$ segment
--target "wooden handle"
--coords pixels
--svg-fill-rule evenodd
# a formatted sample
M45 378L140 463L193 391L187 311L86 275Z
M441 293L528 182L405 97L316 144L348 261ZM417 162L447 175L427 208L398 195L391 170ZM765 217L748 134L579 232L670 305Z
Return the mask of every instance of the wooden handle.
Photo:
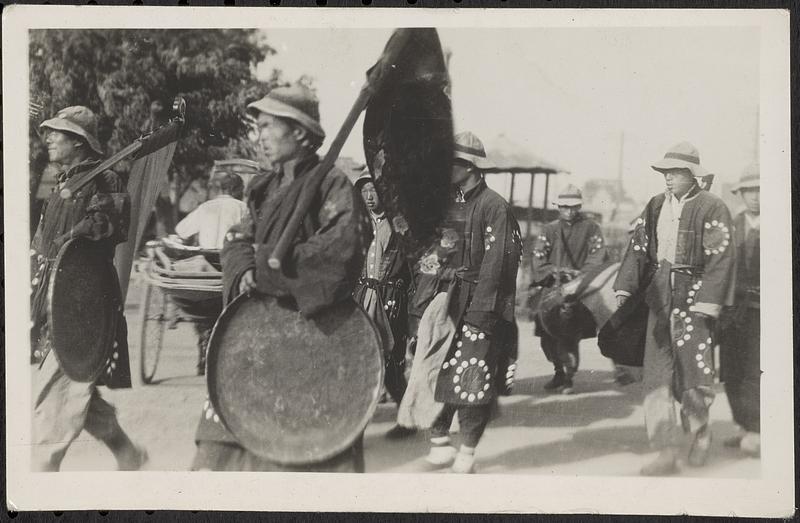
M281 266L281 261L285 256L303 219L307 213L316 194L325 176L332 168L344 144L360 114L366 106L371 96L372 91L365 85L362 89L356 101L324 158L311 175L313 177L306 186L288 223L268 260L269 267L274 270L279 270Z

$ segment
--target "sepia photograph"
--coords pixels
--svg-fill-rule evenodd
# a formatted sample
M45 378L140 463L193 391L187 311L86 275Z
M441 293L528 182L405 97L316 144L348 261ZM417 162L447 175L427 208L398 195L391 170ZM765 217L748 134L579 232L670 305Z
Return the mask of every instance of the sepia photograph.
M653 10L174 8L12 6L3 15L6 350L7 510L143 509L676 514L789 517L795 509L789 100L789 13L781 10Z

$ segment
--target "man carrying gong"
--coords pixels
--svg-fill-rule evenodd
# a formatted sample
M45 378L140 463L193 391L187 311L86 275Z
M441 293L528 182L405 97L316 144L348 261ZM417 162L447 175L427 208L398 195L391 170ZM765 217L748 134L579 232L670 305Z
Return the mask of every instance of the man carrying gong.
M256 293L276 298L296 309L305 317L311 317L331 306L352 300L352 292L360 275L366 250L370 243L371 226L361 199L343 172L334 167L326 174L279 270L270 269L269 257L282 234L320 161L316 153L326 136L319 122L319 103L311 91L299 85L274 89L265 97L248 105L247 110L258 126L259 143L274 168L274 173L258 180L251 188L248 203L249 211L241 224L230 228L221 253L224 301L228 303L242 293ZM349 448L322 462L302 465L282 465L268 460L243 447L225 427L210 402L206 400L196 435L197 451L192 466L193 470L262 471L363 471L363 454L360 437Z

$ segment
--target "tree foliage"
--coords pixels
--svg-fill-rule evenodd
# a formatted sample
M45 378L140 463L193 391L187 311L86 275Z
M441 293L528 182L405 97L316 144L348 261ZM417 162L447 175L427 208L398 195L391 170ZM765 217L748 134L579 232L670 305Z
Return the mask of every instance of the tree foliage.
M65 106L84 105L95 111L99 118L98 138L107 153L113 153L136 139L151 123L151 107L161 106L166 110L156 115L156 121L166 116L175 96L181 96L187 101L187 120L184 136L178 143L173 162L173 174L178 176L179 187L186 187L192 179L207 175L213 160L234 157L257 159L242 118L247 103L262 96L279 83L278 72L267 83L255 79L255 66L275 52L255 30L227 29L173 30L47 30L30 31L30 100L41 107L36 119L31 120L31 174L39 175L47 164L46 151L38 136L38 124Z

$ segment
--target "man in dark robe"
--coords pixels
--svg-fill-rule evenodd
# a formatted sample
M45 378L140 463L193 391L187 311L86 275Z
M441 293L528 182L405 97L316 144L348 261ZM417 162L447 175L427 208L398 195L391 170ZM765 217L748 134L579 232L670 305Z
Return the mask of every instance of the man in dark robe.
M605 244L600 226L581 212L582 196L580 189L569 184L559 195L555 203L559 210L559 218L545 225L534 242L532 265L533 269L532 286L540 287L539 292L554 292L561 284L574 278L589 268L601 265L607 258ZM581 339L596 337L596 327L590 313L579 303L571 303L569 313L558 304L554 310L541 310L537 316L534 334L540 337L542 350L554 367L554 377L543 387L548 391L558 391L570 395L573 391L573 378L579 367L579 343ZM551 332L545 320L550 314L571 314L570 325L577 325L579 329L571 329L567 332Z
M445 405L431 428L431 448L426 460L432 468L451 466L454 473L474 473L475 450L489 421L493 406L513 375L515 364L509 362L509 354L514 354L516 278L521 256L521 241L518 224L505 200L486 185L481 170L489 165L483 145L474 134L467 132L455 136L455 156L452 180L456 188L456 197L450 210L440 243L434 251L420 259L420 270L426 274L449 273L443 280L449 280L449 314L456 328L456 333L439 372L434 398ZM458 451L450 443L449 429L457 412L459 421L461 445ZM437 253L440 246L448 252L445 260Z
M401 246L400 241L385 213L369 171L365 171L355 182L355 188L359 190L369 212L373 235L361 275L353 296L375 323L381 335L385 365L384 386L399 407L407 387L405 372L406 346L408 326L407 292L410 281L410 270L408 261ZM387 434L388 439L396 439L410 435L416 431L397 424Z
M725 384L725 389L734 420L740 428L740 433L724 441L726 447L737 448L752 456L760 456L760 381L761 377L760 358L760 173L758 164L752 164L745 169L738 184L731 190L741 198L746 208L734 218L734 235L737 263L734 307L724 310L720 325L721 379Z
M681 440L673 400L680 402L682 427L694 435L688 458L690 466L705 465L710 447L709 408L714 398L714 374L713 349L715 342L715 322L724 306L732 303L735 258L731 215L722 200L701 188L697 180L707 173L701 166L697 149L686 141L673 147L653 168L664 175L667 190L653 197L639 217L614 285L619 307L632 295L643 293L649 310L644 356L643 376L645 423L651 444L660 451L658 457L640 470L643 475L663 475L677 472L677 455Z
M48 319L47 298L51 269L61 247L70 239L79 238L93 242L104 252L109 264L113 265L115 246L127 239L130 207L125 181L112 170L105 171L67 199L60 197L60 190L67 181L96 167L102 161L102 149L97 138L97 118L91 110L82 106L72 106L62 110L53 118L42 123L50 161L61 167L56 186L44 206L39 224L31 244L32 293L31 298L34 356L40 365L34 376L33 453L33 468L38 471L57 471L70 445L83 430L100 440L113 452L120 470L137 470L148 460L146 451L133 443L118 423L115 408L100 396L97 385L104 384L112 388L129 388L131 384L125 318L119 313L116 336L108 365L98 380L90 383L76 382L66 376L51 349Z
M260 146L273 164L274 172L259 179L251 186L248 200L249 212L242 223L229 231L221 254L224 298L226 304L241 293L254 291L283 299L294 304L303 315L309 317L339 302L350 300L362 268L371 233L371 226L362 201L343 172L334 167L327 173L287 255L280 271L269 269L268 259L286 226L319 161L316 152L326 136L319 123L318 101L306 87L295 85L274 89L265 97L248 105L248 112L257 119ZM308 471L364 471L361 437L350 448L324 462L311 465L290 467L267 461L243 448L221 423L210 402L206 400L196 434L197 450L192 468L196 470Z

